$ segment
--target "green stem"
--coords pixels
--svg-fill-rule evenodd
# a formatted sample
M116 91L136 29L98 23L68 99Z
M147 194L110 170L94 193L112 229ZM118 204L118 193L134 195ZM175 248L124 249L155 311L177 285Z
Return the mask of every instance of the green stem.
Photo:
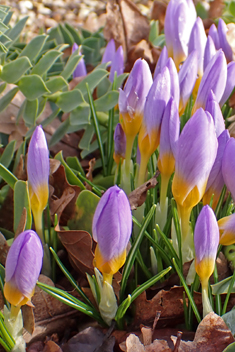
M208 295L208 279L201 281L202 292L202 296L203 312L203 317L204 317L211 312L213 312L210 301Z

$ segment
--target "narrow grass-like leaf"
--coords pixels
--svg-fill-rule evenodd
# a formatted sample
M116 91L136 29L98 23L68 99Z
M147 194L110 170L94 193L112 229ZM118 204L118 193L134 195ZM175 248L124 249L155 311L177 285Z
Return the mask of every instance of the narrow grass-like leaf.
M166 236L161 230L158 224L156 226L157 230L164 241L166 246L170 253L171 257L176 259L177 261L177 263L180 267L180 263L179 258L169 239Z
M31 229L32 223L32 219L30 203L28 189L28 185L27 187L26 181L18 180L15 185L14 190L14 232L16 232L18 226L22 215L23 209L25 208L27 212L26 224L25 225L25 230L27 230Z
M15 185L15 184L18 180L15 175L12 174L4 165L0 164L0 175L13 190Z
M179 255L179 259L181 272L183 270L183 266L182 251L182 245L181 240L182 236L181 233L181 229L179 220L178 213L175 200L172 197L171 201L172 211L174 224L176 232L178 245Z
M223 316L226 312L227 306L229 299L230 295L232 292L235 281L235 270L234 270L229 286L228 290L224 303L222 311L222 314Z
M7 168L10 164L14 155L15 146L16 142L17 141L13 140L5 147L4 151L1 156L0 159L0 163L6 167Z
M182 273L179 268L179 267L176 262L175 258L172 258L172 261L175 268L182 284L184 288L190 302L195 315L198 322L199 323L201 322L201 318L196 305L194 301L193 297L186 282Z
M140 231L138 235L134 241L130 250L127 257L123 272L121 284L120 295L120 302L124 301L123 300L127 282L128 279L133 265L136 258L137 252L143 239L145 232L146 229L150 221L154 214L156 209L156 205L154 204L146 216L141 227Z
M103 175L106 176L106 169L104 153L103 144L101 137L99 125L93 100L90 89L88 84L86 84L87 91L88 95L89 102L91 110L91 115L93 119L96 133L96 135L99 147L101 158L103 170Z

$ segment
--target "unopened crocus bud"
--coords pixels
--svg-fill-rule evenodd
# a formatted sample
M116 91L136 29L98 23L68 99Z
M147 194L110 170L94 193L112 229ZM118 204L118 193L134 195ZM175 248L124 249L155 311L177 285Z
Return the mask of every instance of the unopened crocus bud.
M194 50L196 49L197 51L198 65L198 75L200 79L199 78L199 82L203 74L203 63L205 48L207 40L207 39L203 23L200 17L198 17L192 29L189 40L188 48L188 52L190 53Z
M225 130L225 124L222 112L214 94L212 90L209 94L206 104L205 110L209 112L211 115L214 121L216 134L217 138L218 138L221 133Z
M220 135L218 138L218 148L216 158L214 164L212 168L209 176L205 193L203 197L203 204L210 204L213 195L212 209L213 207L214 211L217 205L224 185L224 181L222 173L222 163L224 151L227 143L230 137L229 134L228 130L224 130Z
M85 76L87 75L87 72L85 62L83 58L82 56L78 63L73 73L73 78ZM72 48L72 52L73 52L78 49L79 49L78 45L75 43L74 43ZM81 55L80 51L79 54Z
M162 119L166 106L170 98L170 91L171 85L169 69L166 66L156 78L153 83L146 100L146 103L144 109L144 119L139 133L138 142L139 147L141 156L141 162L139 172L139 177L138 184L140 185L143 183L148 161L153 152L157 149L160 141L160 131Z
M166 66L169 70L170 78L170 97L171 95L174 99L178 109L179 106L180 91L179 84L179 79L176 67L174 61L170 57L167 61Z
M232 136L227 143L224 151L222 163L222 172L225 184L233 199L235 202L235 176L234 178L235 170L235 140Z
M180 219L183 239L187 237L190 216L192 208L202 199L205 191L208 178L216 157L218 144L215 132L214 122L210 114L201 109L199 109L187 122L184 127L177 142L175 156L175 173L173 178L172 187L173 195L176 201Z
M216 53L216 50L214 42L210 35L207 38L207 40L205 48L204 57L203 66L203 70L204 72L208 64L213 57Z
M210 36L212 39L214 43L216 50L219 50L220 48L220 42L218 32L216 27L215 24L212 24L209 29L208 36Z
M219 241L219 230L216 218L214 213L212 209L207 205L202 208L202 209L198 217L195 227L194 235L195 257L195 269L200 279L202 288L203 315L204 316L212 311L208 296L208 281L214 270L215 263Z
M218 223L220 235L220 243L221 245L228 246L235 243L235 213L232 213L234 214L222 218L218 220Z
M235 61L231 62L227 65L227 79L225 89L222 97L219 103L221 107L225 104L228 99L233 91L233 90L235 86Z
M197 77L197 52L195 49L187 58L181 67L179 73L180 98L179 110L179 114L182 115L185 109L189 99L192 93Z
M166 64L168 60L168 52L166 46L164 46L162 50L156 65L154 73L154 80L157 76L162 70L166 65Z
M119 166L120 159L124 159L125 158L126 144L126 137L124 132L120 123L118 123L115 129L114 134L114 154L113 156L115 161Z
M227 40L226 34L228 30L228 29L225 23L222 18L219 19L218 28L218 33L220 45L220 47L223 51L227 60L227 62L231 62L233 59L233 54L232 49Z
M108 43L105 49L105 51L103 55L101 63L108 63L109 61L109 66L110 66L112 61L115 54L116 49L115 47L115 43L114 39L111 39Z
M48 202L49 190L48 181L49 183L49 152L45 135L41 126L37 126L31 138L28 149L27 167L28 183L30 202L34 218L36 229L42 240L42 213Z
M123 50L122 46L119 46L119 47L115 53L113 57L113 58L110 71L109 79L112 83L113 82L115 73L115 71L117 76L123 74L124 70L124 59Z
M188 54L188 43L190 34L193 26L196 20L196 11L192 0L171 0L168 5L166 12L165 21L165 36L166 44L169 56L173 58L175 62L177 69L179 68L180 64L184 61Z
M117 186L113 186L107 190L101 198L97 206L93 219L92 230L93 238L97 243L95 252L94 265L96 267L102 272L104 280L111 284L113 275L122 267L126 259L126 250L132 231L132 218L130 206L128 199L124 191Z
M194 113L199 107L205 108L206 102L211 89L215 95L218 102L219 102L223 95L225 89L227 78L227 65L225 57L223 52L220 49L214 56L208 64L204 73L199 87L197 97L193 109Z
M42 244L37 234L30 229L19 234L12 244L9 250L6 261L5 270L5 274L4 297L14 306L21 306L25 304L30 300L34 293L35 286L41 270L42 265L43 251Z

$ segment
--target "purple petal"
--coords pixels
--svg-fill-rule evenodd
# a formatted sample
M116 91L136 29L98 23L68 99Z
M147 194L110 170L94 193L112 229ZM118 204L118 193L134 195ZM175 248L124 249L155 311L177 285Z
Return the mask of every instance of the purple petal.
M122 127L120 123L118 123L115 129L114 134L114 149L115 153L119 155L123 158L125 157L126 145L126 137Z
M224 180L225 183L229 192L231 192L231 197L232 195L233 200L235 200L235 176L234 178L235 172L235 157L234 159L235 151L235 139L231 137L227 143L224 152L222 163L222 172Z
M225 129L225 125L223 116L219 105L213 92L214 91L211 91L208 97L205 110L208 111L211 115L214 121L216 134L217 138Z
M85 76L87 75L87 71L84 59L82 58L84 57L81 57L73 73L73 78L75 78ZM80 54L81 56L81 53Z
M159 58L156 65L154 73L154 80L157 76L162 70L166 65L168 58L168 52L166 46L164 46L162 50Z
M231 62L227 65L227 77L226 86L222 97L220 101L220 106L224 106L222 105L227 101L231 94L235 86L235 61Z
M114 79L114 75L116 71L118 76L122 74L123 74L124 70L124 62L123 49L120 45L116 52L114 56L112 61L110 73L109 78L109 79L112 83Z
M169 70L170 78L170 95L174 98L175 102L177 105L178 108L179 106L179 97L180 93L179 88L179 80L177 70L174 61L171 59L173 58L169 58L166 64L166 66Z
M210 35L209 37L208 35L205 48L204 57L203 70L205 71L206 68L211 59L213 58L216 53L216 50L214 42Z
M208 35L209 36L211 37L214 43L216 50L219 50L220 48L220 42L218 32L216 27L215 24L212 24L209 30Z
M101 63L105 63L112 62L113 59L116 51L115 44L115 43L114 39L111 39L108 43L106 47L105 51L103 55ZM109 67L111 65L110 63Z
M203 75L203 63L205 48L207 40L207 39L203 23L200 17L198 17L192 29L188 45L188 51L190 54L193 50L197 49L198 65L198 73L200 77Z
M197 219L196 226L195 224L194 238L195 254L196 260L199 264L203 260L208 258L209 259L216 260L217 251L219 243L219 230L216 218L214 213L212 209L207 205L202 208L202 209Z
M220 49L221 47L223 51L228 62L231 62L233 59L233 54L232 49L227 40L226 35L228 29L224 21L220 17L218 25L218 33L220 44Z

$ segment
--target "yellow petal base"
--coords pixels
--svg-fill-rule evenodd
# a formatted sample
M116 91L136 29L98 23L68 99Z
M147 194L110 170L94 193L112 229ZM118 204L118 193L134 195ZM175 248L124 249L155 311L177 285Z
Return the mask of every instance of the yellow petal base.
M34 289L33 291L30 296L31 297L26 297L13 285L10 282L6 282L4 286L4 295L7 301L13 305L14 306L21 306L26 304L34 294Z

